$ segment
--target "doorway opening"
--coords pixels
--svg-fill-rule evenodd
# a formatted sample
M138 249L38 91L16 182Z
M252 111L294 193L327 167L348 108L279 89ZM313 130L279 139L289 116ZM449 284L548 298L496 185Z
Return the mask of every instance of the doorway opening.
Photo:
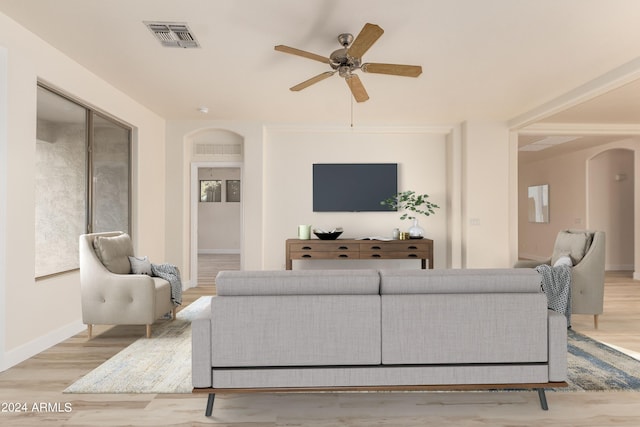
M242 163L200 162L192 164L191 185L192 190L191 217L191 273L193 286L210 286L215 284L215 276L218 271L240 269L242 248Z
M634 249L635 245L634 236L634 151L629 149L618 148L607 150L597 154L587 161L587 219L589 228L604 231L606 236L606 255L605 266L606 270L623 271L634 271Z

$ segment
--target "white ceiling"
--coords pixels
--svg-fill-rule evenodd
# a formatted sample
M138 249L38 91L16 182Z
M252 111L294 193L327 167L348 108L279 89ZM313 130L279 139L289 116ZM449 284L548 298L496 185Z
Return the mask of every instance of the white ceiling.
M208 106L208 119L296 123L347 123L350 119L351 97L345 82L336 75L298 93L287 89L330 68L326 64L274 51L274 45L283 44L326 56L340 47L336 39L341 32L358 33L366 21L380 25L386 32L364 57L365 61L422 65L423 73L418 79L360 73L371 100L353 106L354 121L359 124L452 124L467 120L510 120L640 57L640 0L223 0L0 0L0 10L102 78L167 119L203 119L197 107ZM632 83L617 91L544 120L550 122L597 123L639 123L640 83ZM202 46L198 49L162 48L142 22L151 20L187 22Z

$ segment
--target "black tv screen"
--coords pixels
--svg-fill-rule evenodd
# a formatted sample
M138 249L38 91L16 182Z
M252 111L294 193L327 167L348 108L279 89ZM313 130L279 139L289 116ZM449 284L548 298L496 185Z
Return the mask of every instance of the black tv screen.
M397 191L397 163L377 163L375 164L313 164L313 212L361 212L390 211L389 207L383 206L380 202L395 195Z

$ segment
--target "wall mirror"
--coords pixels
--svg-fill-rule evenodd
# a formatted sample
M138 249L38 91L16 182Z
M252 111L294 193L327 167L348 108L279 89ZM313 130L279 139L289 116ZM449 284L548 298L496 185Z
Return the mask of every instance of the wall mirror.
M528 186L528 221L534 223L549 223L549 185L544 185Z

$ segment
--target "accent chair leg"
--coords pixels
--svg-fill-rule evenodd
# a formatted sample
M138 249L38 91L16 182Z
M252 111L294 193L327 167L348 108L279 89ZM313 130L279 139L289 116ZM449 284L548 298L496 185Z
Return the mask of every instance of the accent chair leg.
M597 329L598 329L598 325L599 315L595 314L597 315L594 315L594 328Z
M176 319L177 309L174 305L174 308L172 310L172 320L175 320Z
M92 326L93 326L92 324L88 324L87 327L88 338L89 340L92 339Z
M151 325L149 324L147 325L146 326L146 338L151 338Z
M541 388L537 389L537 390L540 402L541 408L546 411L548 409L547 398L546 400L545 390Z
M207 404L205 412L205 416L210 417L212 414L214 403L215 398L215 394L214 393L210 393L208 396Z

